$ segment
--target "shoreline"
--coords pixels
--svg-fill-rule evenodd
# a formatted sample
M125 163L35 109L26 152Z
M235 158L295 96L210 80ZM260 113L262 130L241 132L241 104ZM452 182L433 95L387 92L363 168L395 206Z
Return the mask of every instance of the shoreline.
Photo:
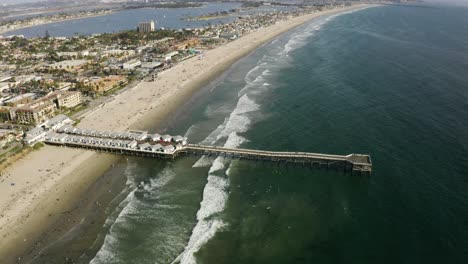
M114 14L115 13L123 10L112 10L108 12L103 14L95 14L87 16L80 16L75 18L71 18L59 19L54 21L50 21L42 23L37 23L39 24L21 26L17 28L13 29L9 29L4 31L0 31L0 36L1 36L7 33L15 31L33 27L38 26L46 25L55 23L59 23L69 21L84 19L97 17Z
M0 180L0 249L0 258L12 263L35 242L39 236L61 217L61 212L70 210L82 194L108 170L118 157L81 150L47 146L27 156L7 169L5 175ZM135 87L120 94L111 101L93 111L80 122L79 127L111 130L142 129L149 127L157 127L162 121L166 120L198 90L230 68L232 64L278 36L315 18L371 6L373 5L358 5L351 7L329 10L294 18L254 32L229 43L206 52L204 60L199 60L195 57L180 63L175 67L161 74L155 82L142 82ZM15 186L10 185L14 178Z

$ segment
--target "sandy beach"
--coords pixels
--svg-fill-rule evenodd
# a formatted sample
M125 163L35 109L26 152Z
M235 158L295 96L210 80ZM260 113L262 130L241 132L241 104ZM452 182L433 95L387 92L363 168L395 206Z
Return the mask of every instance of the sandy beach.
M0 258L4 264L16 261L16 257L33 243L38 236L60 217L61 213L70 209L71 204L116 161L118 157L82 150L47 146L33 152L6 169L0 179ZM142 82L137 86L118 95L111 101L89 112L82 119L77 127L105 130L122 131L130 129L144 129L148 127L155 127L173 113L176 109L190 98L195 91L220 75L238 60L279 35L308 21L319 16L364 7L355 6L326 11L294 18L257 31L215 49L207 51L202 59L195 57L180 63L171 69L160 74L156 82Z

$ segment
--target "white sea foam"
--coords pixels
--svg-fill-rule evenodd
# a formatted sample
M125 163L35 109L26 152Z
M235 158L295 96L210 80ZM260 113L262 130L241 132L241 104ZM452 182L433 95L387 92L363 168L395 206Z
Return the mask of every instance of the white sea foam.
M212 158L206 157L208 156L204 156L202 157L198 160L197 161L192 167L194 168L203 167L207 167L211 165L213 161Z
M257 74L263 70L261 69L268 65L265 61L264 63L261 59L261 63L260 63L255 67L249 71L246 75L244 79L246 83L250 83L255 80L258 75L260 74Z
M119 255L119 251L117 248L121 240L119 236L123 230L129 229L127 218L132 217L137 214L140 210L139 206L140 202L135 196L135 189L122 201L123 208L113 223L108 233L105 238L102 246L90 263L92 264L107 263L118 263L121 258ZM153 191L166 185L175 177L175 174L171 167L167 167L162 171L161 171L155 179L150 179L150 182L144 184L143 189L150 191ZM127 178L133 178L133 166L129 164L125 172L127 174Z
M243 143L247 141L245 138L238 135L237 134L236 132L232 132L228 137L228 138L224 146L228 148L237 148Z
M220 219L213 216L224 211L228 197L229 180L228 176L232 165L231 163L222 176L222 172L230 162L218 157L213 162L208 174L208 181L203 191L203 198L200 204L200 208L197 214L197 223L193 230L189 241L184 250L172 263L178 262L182 264L195 264L196 260L194 254L204 245L220 230L227 225ZM229 126L234 124L231 120L238 119L238 115L246 114L254 108L247 111L240 98L238 105L229 118L220 135L230 132L224 146L230 148L236 148L247 140L239 135L234 131L230 131L234 128ZM235 127L239 129L245 129L244 125ZM251 99L245 96L244 103Z
M260 75L259 75L254 79L247 81L246 80L246 85L238 92L238 96L240 97L248 92L249 92L254 88L260 88L266 81L266 76L272 75L270 69L264 69Z
M210 174L216 171L218 171L224 169L223 159L221 158L216 158L213 163L208 173Z
M313 36L314 32L320 30L322 26L340 16L360 11L371 7L364 7L358 9L342 12L337 14L331 15L323 19L316 20L308 27L292 36L291 38L285 46L284 50L282 54L284 55L294 50L303 46L307 43L307 39L312 36Z
M188 130L186 132L184 136L184 137L188 137L186 138L190 137L190 136L193 132L194 129L196 129L196 125L191 125L193 126L190 126Z
M197 213L197 223L193 230L188 243L183 252L172 263L179 262L182 264L195 264L196 260L194 254L222 228L226 225L222 220L212 217L224 210L228 196L229 179L224 175L214 175L220 173L225 168L224 159L220 158L216 158L213 163L209 171L208 181L203 190L203 198L200 204L200 208Z
M175 178L175 173L171 167L165 167L158 175L158 177L154 178L150 178L149 182L144 184L143 188L148 191L153 191L166 185L172 180Z
M259 105L257 104L245 94L239 100L237 106L230 116L227 122L223 131L217 136L217 140L227 137L233 132L246 132L251 124L251 119L248 115L248 113L255 111L259 109Z
M227 123L228 123L229 118L225 118L224 122L221 124L212 132L200 143L202 144L206 144L210 145L215 144L218 136L225 128Z

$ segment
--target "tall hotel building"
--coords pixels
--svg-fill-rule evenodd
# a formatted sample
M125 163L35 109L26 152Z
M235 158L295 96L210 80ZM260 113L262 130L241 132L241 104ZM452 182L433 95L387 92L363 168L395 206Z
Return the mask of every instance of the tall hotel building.
M140 22L138 26L138 31L141 32L151 32L155 31L155 25L154 21L149 21L151 22Z

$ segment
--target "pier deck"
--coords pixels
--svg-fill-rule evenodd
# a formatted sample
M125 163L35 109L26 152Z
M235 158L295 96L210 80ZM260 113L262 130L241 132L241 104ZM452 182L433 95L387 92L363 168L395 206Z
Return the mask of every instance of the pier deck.
M370 174L372 170L372 162L369 155L356 154L344 155L333 155L316 153L298 152L289 152L267 151L247 149L236 149L202 145L188 144L175 150L171 153L158 152L132 148L119 147L91 144L72 142L58 142L45 140L45 143L53 145L90 149L117 154L168 159L173 159L183 155L214 156L235 159L241 159L267 161L279 163L297 163L305 165L315 166L320 168L324 167L329 168L343 168L350 171Z

